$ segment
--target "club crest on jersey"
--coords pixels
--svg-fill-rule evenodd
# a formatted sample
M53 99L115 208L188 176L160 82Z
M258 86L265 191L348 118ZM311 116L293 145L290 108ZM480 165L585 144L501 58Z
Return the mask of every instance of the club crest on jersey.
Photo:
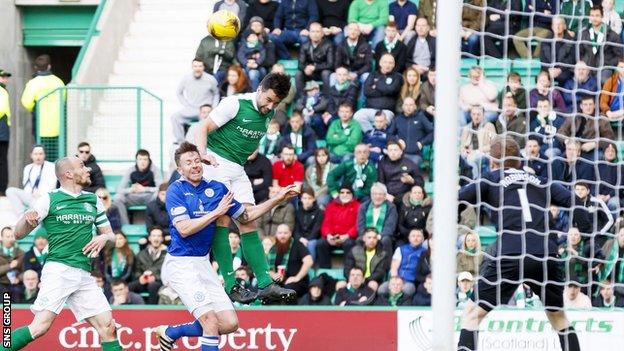
M171 209L170 211L172 216L176 216L182 214L186 211L186 208L181 206L180 207L176 207Z
M205 295L201 292L200 293L199 291L194 294L194 298L196 302L201 302L205 299Z
M93 211L93 207L92 205L88 203L84 203L83 205L85 210L88 212L92 212Z
M204 191L204 193L205 195L210 198L214 196L215 194L214 190L210 188L209 188Z

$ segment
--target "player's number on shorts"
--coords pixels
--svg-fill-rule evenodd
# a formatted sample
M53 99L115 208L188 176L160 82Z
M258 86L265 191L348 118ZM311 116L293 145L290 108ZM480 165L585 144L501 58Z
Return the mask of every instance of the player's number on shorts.
M531 222L532 218L528 199L526 189L517 189L523 215L523 218L525 222Z

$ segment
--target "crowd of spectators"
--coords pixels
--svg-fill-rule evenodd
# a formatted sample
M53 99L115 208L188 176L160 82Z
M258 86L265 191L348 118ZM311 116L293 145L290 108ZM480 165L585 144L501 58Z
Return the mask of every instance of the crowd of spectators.
M273 279L298 292L300 305L430 305L432 288L432 208L436 195L427 193L436 119L435 99L436 67L436 0L405 1L369 0L251 0L223 0L214 6L235 11L242 21L242 31L235 41L220 42L207 35L200 43L188 75L182 78L177 93L183 108L171 116L176 143L194 139L195 122L204 119L222 97L254 91L266 72L285 72L283 60L298 61L290 95L281 104L257 150L245 165L257 203L265 200L290 183L301 185L301 198L280 205L257 221ZM473 58L526 58L539 60L542 70L528 81L517 72L509 72L504 85L489 79L487 70L478 65L470 68L460 89L458 119L460 124L458 169L462 184L479 180L489 169L489 140L498 135L511 135L523 148L525 169L571 188L594 219L596 236L578 231L565 208L550 207L552 235L556 235L569 280L565 294L567 307L624 306L624 227L619 219L624 198L620 155L624 109L624 51L621 19L613 9L613 1L553 0L509 1L465 0L462 15L462 56ZM96 260L94 274L113 303L179 303L179 298L160 283L159 273L169 237L164 203L167 183L145 149L136 151L136 162L124 175L112 198L103 182L93 189L103 201L118 240ZM457 234L457 295L460 308L472 296L481 261L493 258L491 248L482 247L478 228L489 224L486 205L462 211ZM26 255L14 246L10 227L2 230L3 249L0 253L0 287L22 294L25 301L37 293L31 279L45 258L44 236L40 236ZM33 164L26 167L22 189L6 189L19 213L40 192L49 190L44 149L36 146L32 154ZM148 236L140 240L140 252L132 252L121 227L134 221L127 208L145 205ZM254 279L240 250L240 236L233 229L229 239L237 275L253 289ZM528 286L520 286L510 305L533 306L540 304ZM79 156L95 170L97 165L87 142L78 146Z

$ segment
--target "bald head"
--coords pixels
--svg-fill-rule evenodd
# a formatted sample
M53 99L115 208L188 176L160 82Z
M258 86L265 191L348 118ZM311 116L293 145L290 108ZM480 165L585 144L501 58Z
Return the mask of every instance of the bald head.
M75 156L69 156L57 160L55 164L55 173L61 184L64 188L73 189L76 185L84 188L91 184L90 175L90 169L84 165L83 161Z
M73 163L72 165L72 161L74 158L78 162L78 158L74 156L68 156L57 160L55 163L55 171L56 177L60 180L64 179L65 175L67 171L71 171L74 167Z

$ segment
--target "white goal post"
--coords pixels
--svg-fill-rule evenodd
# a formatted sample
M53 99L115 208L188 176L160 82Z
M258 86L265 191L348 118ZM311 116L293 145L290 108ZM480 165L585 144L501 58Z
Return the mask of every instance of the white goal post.
M456 244L458 195L457 191L458 179L458 150L457 146L459 106L458 102L461 52L460 47L460 29L463 0L446 0L437 2L436 27L437 31L436 60L436 86L435 95L436 107L434 145L434 189L435 199L433 208L434 222L434 249L432 259L436 267L432 270L433 284L432 302L433 328L433 351L450 351L456 349L454 334L454 317L456 302L455 290L456 274Z

